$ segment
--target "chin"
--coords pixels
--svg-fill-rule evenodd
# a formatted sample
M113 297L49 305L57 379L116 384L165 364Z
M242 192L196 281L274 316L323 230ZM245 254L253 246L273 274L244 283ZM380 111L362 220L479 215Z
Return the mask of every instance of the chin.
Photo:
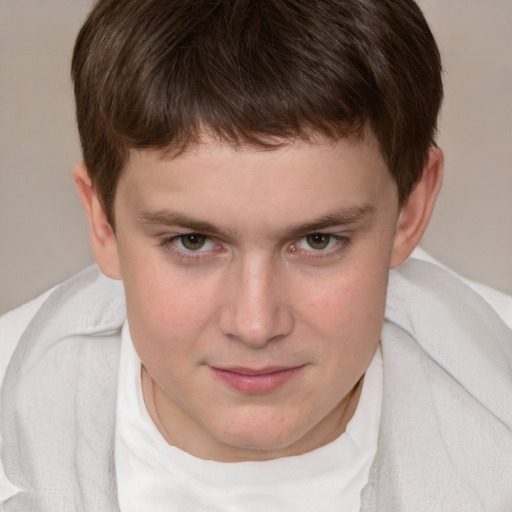
M267 451L279 451L285 449L297 440L292 436L289 440L287 436L273 431L269 432L258 432L238 433L226 437L226 442L235 448L238 448L242 450Z
M230 446L232 452L238 460L266 460L293 454L293 445L302 438L303 433L296 432L296 428L288 427L282 423L282 419L270 421L254 421L254 417L249 424L232 421L216 437L222 444Z

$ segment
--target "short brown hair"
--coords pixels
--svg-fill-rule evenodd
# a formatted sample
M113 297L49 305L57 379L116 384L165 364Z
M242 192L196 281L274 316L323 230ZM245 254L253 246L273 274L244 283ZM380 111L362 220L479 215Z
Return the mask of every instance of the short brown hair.
M179 153L200 139L205 132L230 144L272 147L297 138L307 140L316 132L333 138L361 135L368 125L377 138L383 155L396 182L401 203L406 199L420 176L427 153L434 141L438 113L442 98L441 64L438 48L420 9L412 0L99 0L85 22L77 38L72 62L77 118L84 159L94 185L112 223L115 189L130 149L155 148Z

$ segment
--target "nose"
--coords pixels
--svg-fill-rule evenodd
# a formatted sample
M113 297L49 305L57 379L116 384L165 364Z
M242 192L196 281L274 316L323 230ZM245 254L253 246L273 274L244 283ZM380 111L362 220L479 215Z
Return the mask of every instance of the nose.
M225 288L226 294L219 318L219 326L223 334L252 348L262 348L268 343L285 337L292 332L294 324L293 312L286 295L286 288L282 274L284 270L277 264L263 257L251 257L239 262L236 269L232 268Z

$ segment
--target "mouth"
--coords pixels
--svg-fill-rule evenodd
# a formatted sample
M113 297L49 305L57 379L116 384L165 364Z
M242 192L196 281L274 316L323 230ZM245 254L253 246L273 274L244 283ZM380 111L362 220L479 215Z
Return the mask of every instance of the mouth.
M241 392L251 394L256 394L267 393L276 390L284 385L289 381L302 372L306 365L290 367L271 367L259 369L240 367L220 368L210 367L215 376L229 386Z

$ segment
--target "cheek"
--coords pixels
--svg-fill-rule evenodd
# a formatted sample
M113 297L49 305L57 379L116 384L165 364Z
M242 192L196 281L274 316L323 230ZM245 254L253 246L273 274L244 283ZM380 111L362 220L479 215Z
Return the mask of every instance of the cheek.
M361 262L361 264L349 265L334 276L324 282L322 287L309 288L308 300L304 303L303 314L312 328L319 334L318 339L320 343L326 342L326 357L333 357L332 364L348 366L352 363L357 366L358 361L366 362L375 349L380 337L384 315L388 271L385 263L373 262Z
M194 347L194 343L208 327L216 314L215 286L208 281L197 282L178 272L172 272L165 266L153 266L147 263L139 265L124 277L126 294L128 319L133 340L139 354L143 360L150 354L158 355L163 361L168 357L177 357L180 352L190 352Z
M347 269L336 276L327 280L323 286L311 287L301 292L308 297L303 311L310 312L310 316L317 316L319 322L326 326L332 325L334 327L340 324L346 326L360 326L365 329L365 323L382 323L382 316L385 304L388 271L385 267L381 269L373 268L366 270L362 267L351 270Z

